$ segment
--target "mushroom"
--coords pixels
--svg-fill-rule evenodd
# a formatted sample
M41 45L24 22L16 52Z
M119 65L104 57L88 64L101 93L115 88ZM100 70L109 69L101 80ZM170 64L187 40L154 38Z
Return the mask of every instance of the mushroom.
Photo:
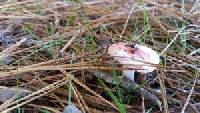
M108 52L107 52L109 55L114 57L114 60L118 61L122 66L124 68L129 68L131 69L126 69L122 71L122 75L127 77L129 79L133 81L134 81L134 77L135 71L139 72L143 74L154 71L156 68L156 67L152 65L159 64L160 61L159 56L155 51L150 48L146 47L148 46L137 45L139 44L127 45L126 43L120 42L119 43L110 45L108 48Z

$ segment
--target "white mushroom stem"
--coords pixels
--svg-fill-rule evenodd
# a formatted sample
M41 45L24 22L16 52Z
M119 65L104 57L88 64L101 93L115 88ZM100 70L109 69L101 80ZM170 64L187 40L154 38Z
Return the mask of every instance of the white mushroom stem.
M130 70L132 69L128 70L122 70L122 75L133 81L134 81L135 75L134 77L135 71L136 70ZM126 66L124 65L121 67L126 68Z
M146 73L154 71L156 68L155 66L151 66L151 64L159 64L160 58L159 60L159 55L153 50L152 49L145 46L143 46L136 44L134 47L128 46L124 43L120 42L120 43L110 45L108 49L108 54L109 54L114 57L114 59L120 63L121 63L123 68L138 68L141 70L136 70L132 69L124 70L123 69L122 74L131 80L134 81L134 75L135 71L137 71L141 73L146 74ZM126 65L128 66L125 66Z

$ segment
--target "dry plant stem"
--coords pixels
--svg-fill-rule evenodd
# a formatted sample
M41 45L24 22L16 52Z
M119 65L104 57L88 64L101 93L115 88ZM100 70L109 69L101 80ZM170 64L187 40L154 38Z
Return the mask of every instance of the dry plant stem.
M45 65L56 63L54 62L58 63L56 62L66 61L72 58L70 57L72 56L68 56L58 59L55 60L55 59L44 62L42 62L28 66L26 66L26 68L30 68L37 67L43 65L47 64ZM96 51L88 52L90 53L85 53L79 56L78 56L73 59L74 60L81 58L94 53L98 51L97 49Z
M123 70L123 68L121 68L115 67L117 68L109 67L102 67L98 66L82 65L82 67L79 63L80 66L71 66L71 64L69 64L63 67L61 66L41 66L35 67L25 68L27 67L23 68L19 68L19 70L18 68L19 72L16 71L18 70L12 70L9 72L4 72L0 73L0 78L12 76L14 76L18 73L20 73L21 74L27 72L34 71L38 71L42 70L40 71L49 70L80 70L85 69L100 70L112 70L114 69L119 70ZM132 68L130 69L140 70L140 68ZM129 69L131 68L126 68Z
M84 73L86 72L83 70L81 70L82 81L85 83L86 82ZM86 40L83 40L82 44L83 48L82 46L82 51L81 51L83 55L84 53L84 49L86 45ZM81 58L81 63L84 63L84 58L85 57Z
M175 91L178 98L179 99L183 102L181 103L184 103L185 99L181 94L179 91ZM196 108L193 107L191 103L188 104L191 109L188 109L193 113L198 113L196 109ZM172 82L168 80L165 81L169 83L167 84L169 84L171 88L175 88L176 87L172 84L174 83L170 83ZM164 75L163 74L163 76L164 76ZM193 86L193 85L192 84L192 86Z
M17 2L10 4L8 4L0 6L0 9L9 7L13 6L12 7L19 5L28 3L32 1L33 0L27 0L29 1Z
M188 112L195 113L199 113L197 109L189 102L188 103L188 109L189 107ZM176 91L177 98L181 100L183 104L184 103L185 103L186 98L183 96L182 96L181 92Z
M181 113L185 113L185 110L189 102L191 97L194 90L194 86L196 85L197 78L196 80L195 78L194 83L190 92L184 105L181 111Z
M189 13L192 13L197 7L198 9L199 1L200 0L196 0L196 1L193 6L190 10Z
M0 106L1 109L6 109L5 111L7 111L5 113L7 112L10 111L18 107L19 107L48 93L51 92L52 90L54 90L59 87L67 83L69 81L68 78L65 78L47 86L22 98L19 99L13 102L10 103L8 106L2 106L2 105ZM9 106L13 106L13 107L8 108ZM20 103L20 104L17 104L17 103ZM20 102L22 102L21 104ZM13 105L15 105L14 107ZM8 109L6 109L7 107ZM17 104L17 105L16 104Z
M157 19L154 15L150 14L149 14L153 22L158 25L158 26L162 28L163 31L167 34L168 34L167 30L164 26L159 19Z
M146 113L145 110L144 97L142 95L142 108L143 112L141 113Z
M73 36L66 44L60 51L62 53L67 49L76 38L78 36Z
M182 13L185 13L185 0L182 0L182 5L181 9Z
M38 48L43 47L40 45L36 45L26 48L21 49L15 52L11 53L11 56L15 56L14 55L22 53L37 47Z
M10 17L12 21L18 20L17 17L21 21L25 22L33 33L39 34L43 41L48 41L48 39L53 39L57 35L52 35L48 37L45 33L44 28L49 28L49 22L53 22L55 18L57 22L72 16L72 21L65 32L62 25L55 28L56 32L60 33L61 38L65 37L73 37L75 32L76 32L82 27L82 16L78 15L83 12L80 7L81 5L75 3L71 4L65 1L55 0L40 0L36 3L35 0L25 0L21 2L15 2L18 0L13 0L8 3L4 0L0 6L0 8L4 13L0 14L0 18L6 18ZM117 37L127 39L127 36L132 36L132 27L134 31L138 29L140 31L136 31L136 34L142 32L141 27L144 17L140 14L143 14L140 0L134 1L135 7L132 12L132 1L130 0L126 1L122 0L111 0L91 0L88 2L84 2L85 7L91 26L92 32L101 29L102 26L109 30L105 34L115 41L119 41ZM155 37L155 45L157 45L160 52L163 50L162 54L168 54L168 50L173 53L170 49L172 45L180 46L181 42L178 41L180 36L174 37L181 30L175 30L176 26L176 21L178 26L182 23L190 24L190 23L198 25L198 12L199 0L193 0L194 2L188 4L186 0L184 0L182 5L180 0L174 4L168 0L145 0L145 6L149 15L153 14L149 19L149 23L152 28L152 31ZM171 62L166 62L166 65L170 65L170 68L165 68L164 74L168 76L165 77L161 75L165 82L170 81L175 88L170 87L169 85L165 86L166 88L180 93L181 94L174 97L168 96L166 98L175 105L172 109L176 109L176 105L185 103L186 97L189 95L192 88L193 82L187 85L186 83L189 82L194 81L192 75L189 71L195 69L200 70L198 67L198 60L192 60L197 58L192 48L195 47L199 48L199 40L194 37L199 35L198 31L189 31L191 28L195 30L197 27L188 27L179 34L183 34L185 31L190 32L189 37L185 37L192 47L187 47L186 55L190 55L191 61L184 58L186 56L174 55L169 55L178 59ZM56 74L54 77L44 77L45 70L54 70L67 69L81 72L83 78L85 69L89 70L98 70L102 71L111 69L108 67L102 67L106 65L84 65L78 66L62 65L71 60L71 56L47 61L49 59L49 55L45 56L44 58L38 55L31 58L31 60L27 59L20 60L28 67L20 66L23 72L29 72L20 75L20 79L25 79L25 85L31 81L35 72L41 73L41 80L51 82L63 77L63 74L58 74L57 71L50 71ZM14 77L10 71L16 73L15 67L9 67L1 66L3 72L0 73L1 83L2 83L4 79L10 83ZM20 48L11 53L12 57L17 59L22 56L35 50L35 48L26 48L24 49ZM93 109L89 105L94 103L88 103L91 99L85 100L89 97L95 97L97 100L95 104L99 102L100 99L89 92L85 90L83 91L78 89L90 108L91 113ZM91 56L84 57L85 52L79 53L81 54L75 56L77 62L81 61L81 65L88 60ZM190 86L191 89L185 92L181 91L181 88L176 88L176 85L185 85L186 87ZM192 94L191 101L194 97L198 97L195 89L200 87L197 81ZM102 100L99 108L101 109L101 106L107 106L109 109L113 108ZM35 10L37 3L40 13L43 16L36 16ZM191 113L191 102L189 100L186 110ZM165 39L170 36L173 36L168 44L164 43ZM7 106L15 100L11 100L3 104ZM85 36L88 32L87 29L84 25L83 27ZM147 39L148 45L152 45L152 40ZM40 89L36 86L30 86L33 90ZM181 13L181 5L184 7L185 13ZM162 94L154 91L153 94L157 94L162 98ZM187 74L177 72L180 70L185 70ZM46 62L39 62L34 59L41 59ZM45 87L41 83L37 85L41 88ZM85 96L84 92L91 94L90 96ZM56 94L60 94L60 90L56 90ZM32 59L36 62L32 66ZM5 73L10 77L3 77ZM63 99L60 99L61 102L67 102ZM104 60L107 65L107 59L101 59ZM48 97L52 97L50 93L48 93ZM134 21L130 22L132 16ZM74 40L77 40L82 37L78 37ZM17 23L22 28L21 23ZM130 30L128 29L129 23L130 23ZM68 94L63 92L63 96ZM56 99L52 101L59 101L60 100ZM54 65L56 69L52 69ZM79 81L80 81L83 83L80 77ZM59 110L63 109L59 106ZM97 35L94 32L94 37ZM165 46L168 49L164 50ZM163 71L161 66L160 71ZM115 26L122 26L122 28ZM173 68L174 71L169 70ZM43 71L36 71L41 69ZM39 81L33 80L37 83ZM79 97L77 92L76 96ZM175 24L173 20L176 20ZM79 75L81 73L75 73ZM157 22L157 17L159 18ZM184 76L179 76L181 74ZM79 13L72 13L77 12ZM51 101L53 100L46 100Z
M37 96L35 96L23 102L12 107L6 109L1 112L2 113L7 113L13 110L26 104L38 98L47 94L51 91L56 89L57 88L59 87L55 87L55 88L48 90L48 91L41 94Z
M134 8L134 3L130 11L127 19L126 18L126 23L125 24L122 32L120 36L120 40L121 39L124 33L126 28L131 15L135 7Z
M163 79L164 79L171 82L185 85L192 86L194 85L190 84L177 80L172 79L168 77L163 77ZM196 88L200 88L199 86L195 86Z
M80 82L76 79L74 79L74 83L75 82L84 88L88 91L102 100L111 106L116 110L119 111L117 107L115 105L108 101L98 94L85 85Z
M11 55L11 51L12 52L15 50L23 43L28 39L26 38L24 38L22 39L18 42L10 47L6 49L0 53L0 59L7 57Z
M28 103L46 94L47 94L52 91L63 85L67 83L69 81L65 82L67 81L63 82L56 86L51 89L49 89L49 90L45 92L45 91L37 96L32 97L29 99L28 99L25 101L21 103L9 108L4 110L3 112L2 110L2 113L6 113L10 112L10 111L15 109ZM18 100L17 99L17 101L18 101ZM16 102L16 101L15 100L15 102Z
M59 111L54 108L46 106L36 105L32 104L28 104L28 106L30 106L44 109L51 111L54 113L63 113Z
M58 102L58 104L59 102L61 106L64 107L64 104L60 101L59 97L52 92L51 92L50 96L51 94L53 98L54 96L55 98ZM48 85L48 84L43 81L43 79L42 81L40 77L36 76L38 80L42 83L42 87L44 87Z
M169 113L168 108L168 104L167 100L165 87L162 79L159 73L158 74L158 70L157 72L158 78L161 89L161 95L162 93L161 97L162 96L164 111L164 113Z
M187 63L187 62L182 61L170 56L167 56L168 58L176 61L177 62L179 63L176 65L181 66L187 66L192 68L196 70L198 70L196 71L200 73L200 68L195 65Z
M73 87L77 94L79 98L83 105L83 106L85 109L87 113L90 113L90 109L89 108L85 102L82 96L74 84L73 86L75 87Z
M119 111L117 107L113 104L107 100L105 99L101 96L92 90L84 84L79 81L78 79L74 78L73 81L82 87L86 90L88 91L103 101L114 108L115 110ZM67 72L63 70L59 70L64 74L70 76L70 74L67 74Z
M16 16L12 15L14 16L8 16L10 15L6 16L8 15L1 16L0 14L0 19L34 19L32 18L37 19L43 20L41 19L48 19L44 17L42 17L42 18L37 16L33 16L29 15L25 16Z
M9 99L2 104L0 106L2 106L0 109L1 112L4 108L5 107L10 105L11 102L12 104L13 100L14 102L16 98L11 98Z
M162 97L162 94L161 94L157 92L152 89L146 87L142 87L152 93L156 94L157 96ZM181 104L182 102L179 100L175 98L173 98L169 96L166 97L166 98L171 101L175 103Z
M81 109L83 113L86 113L85 108L84 110L83 104L82 104L78 94L77 93L77 92L74 87L74 85L72 85L72 89L76 98Z
M175 42L178 37L186 27L182 27L181 29L172 40L164 49L160 54L161 55L163 55L166 50Z
M28 95L26 97L24 97L16 101L22 101L25 100L33 96L38 94L38 93L41 93L43 91L42 89L38 90L38 91ZM15 102L11 102L11 103L9 103L9 106L16 104L17 102L15 101ZM8 107L8 106L3 106L1 105L1 107L0 108L3 109L3 107ZM52 86L52 84L46 87L46 88L49 88L49 86ZM58 82L55 82L58 83ZM45 89L45 88L42 88ZM54 85L54 84L53 84Z
M191 56L199 52L200 52L200 48L199 48L195 50L188 54L190 55L187 56Z

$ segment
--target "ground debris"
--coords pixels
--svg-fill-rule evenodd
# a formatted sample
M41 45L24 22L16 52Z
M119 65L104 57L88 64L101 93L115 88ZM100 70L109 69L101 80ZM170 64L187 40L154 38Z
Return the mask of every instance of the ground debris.
M82 113L77 107L72 104L73 105L70 105L66 106L63 112L61 113Z
M16 99L17 97L20 98L25 96L31 93L31 91L21 88L0 88L0 102L5 102L10 99L13 98L11 99Z
M56 111L61 112L65 109L79 112L98 111L97 113L107 113L126 112L130 113L153 112L157 113L170 112L180 112L184 104L187 105L185 112L191 113L195 111L194 106L199 109L200 96L199 71L200 60L199 53L200 42L199 11L199 0L177 0L173 1L167 0L87 0L73 0L69 1L63 0L4 0L0 2L0 58L1 62L0 69L0 85L8 87L0 89L2 96L2 102L13 96L16 100L16 87L20 86L19 90L31 90L30 94L38 94L33 98L25 98L23 106L20 103L21 112L27 112ZM143 75L136 75L135 82L131 82L121 76L121 73L124 67L107 54L108 46L120 42L128 44L138 44L146 46L156 51L160 56L160 64L156 66L156 74L152 73ZM69 104L68 99L70 98L73 105L65 106ZM11 106L4 106L8 111ZM197 83L193 85L194 79L197 79ZM194 87L194 91L190 93L192 87ZM188 105L184 103L188 100ZM13 110L17 107L13 105ZM22 40L23 43L18 43ZM8 93L7 96L4 92ZM191 94L190 98L187 97ZM26 89L20 88L25 87Z

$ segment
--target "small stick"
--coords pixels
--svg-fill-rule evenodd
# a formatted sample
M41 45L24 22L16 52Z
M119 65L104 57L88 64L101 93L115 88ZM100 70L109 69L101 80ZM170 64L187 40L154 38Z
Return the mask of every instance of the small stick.
M159 73L158 72L157 70L158 78L160 85L161 89L161 93L162 95L161 96L163 101L164 113L169 113L168 109L168 105L167 100L165 87L162 79Z
M186 12L185 7L185 0L182 0L182 5L181 9L182 13Z
M18 42L14 44L0 53L0 59L7 57L11 55L11 51L12 52L15 50L23 43L28 39L26 38L21 39L19 42Z
M188 56L191 56L199 52L200 52L200 48L197 49L191 52Z
M87 113L86 112L84 109L78 94L76 90L75 89L74 85L72 85L72 89L74 93L75 98L76 98L81 109L83 113Z
M59 51L62 53L69 47L74 40L75 40L76 36L74 36L67 42L69 43L65 43L67 44Z
M78 96L79 100L83 103L82 104L86 111L86 113L90 113L90 109L89 108L85 102L81 94L78 90L74 84L73 87Z
M186 27L182 27L181 29L176 35L173 39L166 47L160 54L160 55L164 55L162 54L175 42L178 37Z
M143 112L141 113L146 113L145 110L144 97L142 95L142 108Z
M98 94L94 91L78 80L79 79L74 78L73 81L77 84L84 88L84 89L88 91L103 101L114 108L115 110L119 111L119 110L114 104L109 101L105 99L100 95ZM68 73L64 70L60 70L62 73L67 75L67 76L71 76L67 74Z
M134 9L135 9L134 4L133 5L130 11L127 19L122 32L120 36L120 40L122 37L122 36L124 33L127 25L130 17Z
M196 85L197 78L196 80L195 78L194 83L188 96L188 98L187 98L185 103L182 109L181 113L185 113L185 110L189 102L191 97L194 90L194 86Z
M85 73L84 69L82 70L81 71L82 81L85 83L86 82L84 73ZM82 44L83 48L82 49L82 53L80 54L84 54L84 49L86 45L86 40L83 40ZM81 63L85 62L84 61L84 57L81 58Z

